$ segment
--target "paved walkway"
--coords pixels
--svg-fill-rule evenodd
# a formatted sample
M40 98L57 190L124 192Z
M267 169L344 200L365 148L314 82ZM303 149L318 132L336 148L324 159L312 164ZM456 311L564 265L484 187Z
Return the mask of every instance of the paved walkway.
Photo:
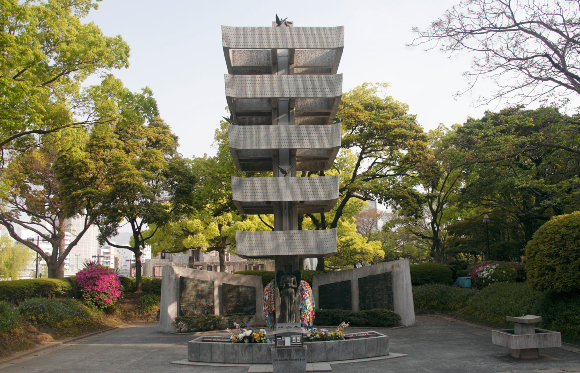
M490 330L442 318L425 316L417 318L417 322L413 327L390 329L375 329L390 336L390 351L409 355L401 358L350 364L332 364L334 373L389 372L405 373L434 372L515 372L519 373L538 372L545 373L580 372L580 349L540 349L542 356L539 360L523 361L512 358L507 349L492 344ZM157 332L157 324L146 324L119 329L52 348L0 365L0 373L25 372L122 372L131 373L156 372L203 373L208 372L247 373L248 367L208 367L175 365L170 362L187 358L187 341L193 339L192 335L165 334ZM363 330L359 328L348 328L353 331Z

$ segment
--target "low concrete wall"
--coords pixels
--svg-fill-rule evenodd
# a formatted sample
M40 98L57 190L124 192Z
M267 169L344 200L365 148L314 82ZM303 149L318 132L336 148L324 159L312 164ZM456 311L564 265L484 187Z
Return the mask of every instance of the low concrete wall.
M254 343L209 342L202 342L203 336L188 342L188 360L200 362L242 364L272 364L270 349L274 348L274 344ZM379 335L373 337L335 341L317 342L303 342L307 350L306 354L308 363L351 360L389 355L389 341L388 336L377 333Z
M561 347L561 334L558 332L536 328L534 334L525 334L519 335L513 334L513 330L509 329L497 330L492 330L492 342L494 345L498 345L513 349L549 348L557 347Z
M162 280L159 331L166 332L175 332L174 319L178 316L179 292L179 283L180 277L192 278L202 280L214 282L214 300L215 314L222 314L222 286L224 283L229 284L250 286L256 288L256 313L250 323L257 326L262 326L266 324L263 315L263 290L261 277L257 276L238 275L226 273L205 271L178 267L167 266L163 267Z
M319 308L319 286L345 281L350 281L351 285L352 311L359 311L359 288L358 279L364 277L388 272L392 273L392 282L394 311L401 316L400 324L406 326L414 324L415 320L414 306L409 261L406 259L381 263L350 270L346 270L314 275L312 288L315 305Z

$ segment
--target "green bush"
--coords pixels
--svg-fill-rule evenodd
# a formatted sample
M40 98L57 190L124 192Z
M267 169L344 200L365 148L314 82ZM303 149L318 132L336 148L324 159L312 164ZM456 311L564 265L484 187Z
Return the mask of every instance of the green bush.
M161 278L156 277L152 277L142 276L142 293L146 294L150 294L161 295L161 285L162 281ZM123 292L128 293L134 293L136 290L136 278L132 277L119 277L122 287Z
M92 319L92 315L89 309L79 301L69 299L65 300L40 298L28 299L20 304L19 309L20 313L24 319L33 323L45 325L51 327L83 324Z
M246 270L244 271L240 271L234 272L234 274L249 275L258 276L262 277L263 288L264 287L273 280L274 280L275 276L275 275L274 271L270 271L250 270Z
M30 298L45 297L68 297L72 292L73 287L68 279L26 279L24 280L0 281L0 301L7 301L17 304Z
M339 325L340 323L345 322L349 323L353 327L392 327L398 325L398 321L402 318L397 314L390 310L380 309L366 310L354 312L347 310L340 310L328 309L326 310L316 310L314 322L316 325L323 326Z
M20 320L20 315L17 307L10 303L4 301L0 301L0 332L6 332L11 330L15 328L19 324Z
M452 281L454 281L459 277L466 277L467 275L467 269L469 265L470 264L466 261L458 260L453 260L446 263L452 272Z
M552 292L548 292L544 298L541 307L542 327L546 329L553 330L561 332L565 340L576 344L580 344L580 297L572 295L565 295Z
M410 266L410 270L412 285L416 286L428 284L435 284L452 285L452 271L448 266L438 263L421 263L419 264L413 264Z
M238 271L234 273L236 274L260 276L262 277L263 288L264 287L269 284L275 277L275 271L247 270L243 271ZM312 287L312 283L313 275L320 273L324 273L324 272L309 270L302 270L301 273L302 280L306 281Z
M226 323L222 326L225 328L231 328L229 329L235 328L234 323L236 323L239 325L244 326L250 322L250 321L253 317L253 315L234 315L230 316L226 316L222 318L222 321Z
M141 297L141 304L140 309L142 313L146 313L158 307L159 307L160 301L160 296L155 294L146 294Z
M451 312L460 310L466 307L469 299L475 295L477 291L475 289L454 287L438 284L429 284L431 285L413 286L413 298L416 311L425 312Z
M559 293L569 293L580 292L580 211L565 215L555 216L538 229L526 246L526 267L528 283L534 290L552 290Z
M216 330L218 326L223 320L222 316L218 315L196 315L192 316L176 317L175 320L176 332L196 332Z
M505 316L539 315L544 296L542 292L533 290L525 283L511 283L503 282L491 284L471 297L468 302L469 307L478 318L485 321L493 322L498 324L505 323Z

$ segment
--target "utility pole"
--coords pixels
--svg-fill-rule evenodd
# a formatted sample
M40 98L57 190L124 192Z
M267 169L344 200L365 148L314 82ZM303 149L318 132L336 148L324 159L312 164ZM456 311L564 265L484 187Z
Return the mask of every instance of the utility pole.
M94 255L91 257L96 258L97 258L98 265L102 264L100 262L100 258L104 258L107 256L101 255Z

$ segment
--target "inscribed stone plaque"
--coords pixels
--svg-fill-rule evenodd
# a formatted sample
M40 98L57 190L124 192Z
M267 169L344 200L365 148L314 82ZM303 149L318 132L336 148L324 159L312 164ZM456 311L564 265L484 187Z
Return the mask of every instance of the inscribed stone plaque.
M256 313L256 288L251 286L227 284L222 284L222 293L223 311L224 315L252 315Z
M362 277L358 279L359 287L359 304L360 310L381 309L385 309L394 310L392 282L392 272L386 272L381 274L366 276L368 277Z
M335 309L350 310L352 309L351 288L351 280L343 281L319 286L319 309Z
M179 307L180 305L179 316L185 316L214 314L214 285L213 281L208 281L190 278L180 277L180 292Z

